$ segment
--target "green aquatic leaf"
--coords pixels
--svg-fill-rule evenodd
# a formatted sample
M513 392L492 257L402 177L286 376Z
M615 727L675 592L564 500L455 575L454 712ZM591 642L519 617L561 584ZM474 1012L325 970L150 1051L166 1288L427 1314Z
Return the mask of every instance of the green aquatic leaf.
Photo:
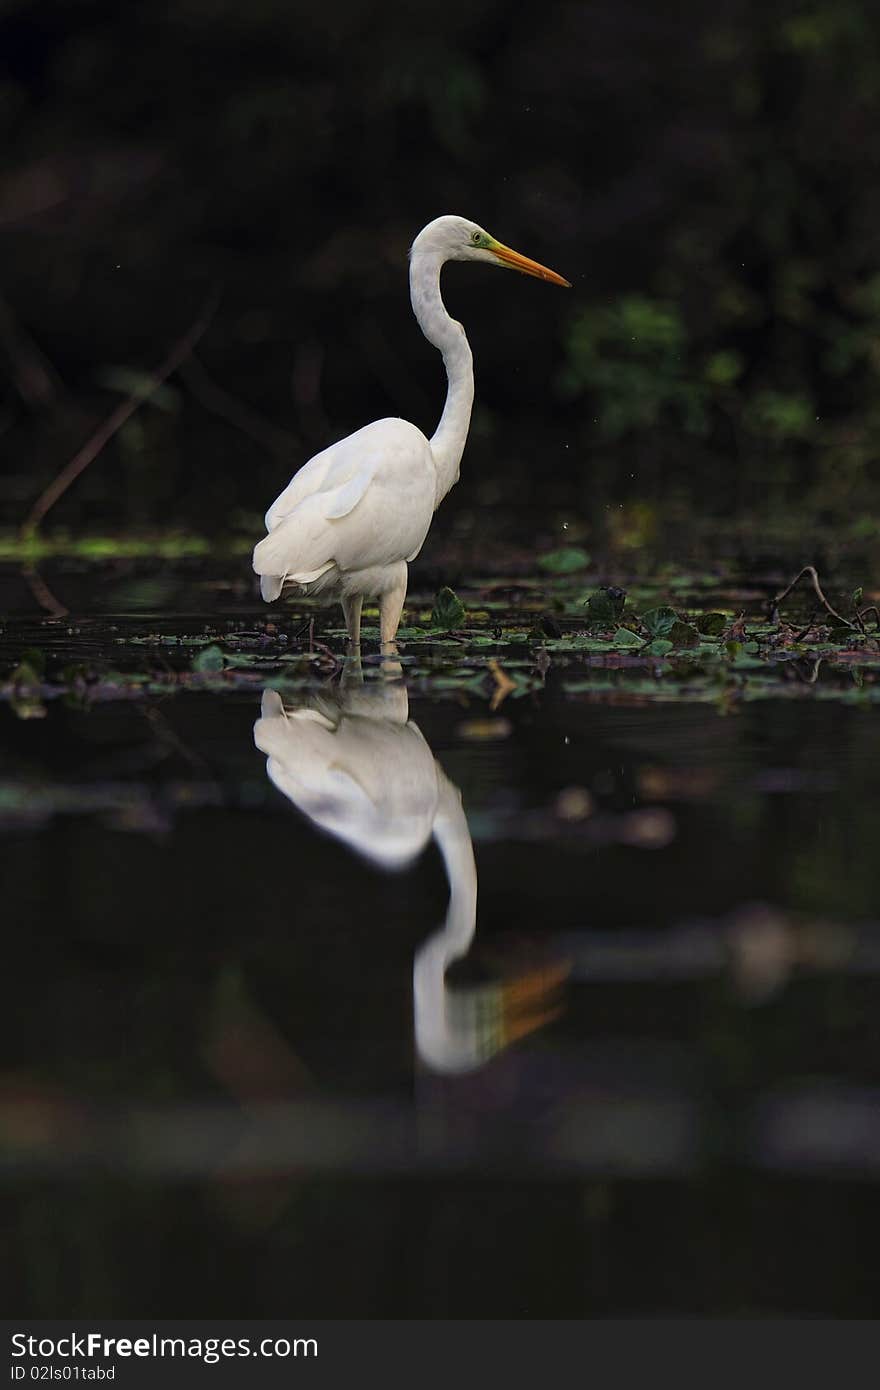
M550 552L538 558L537 563L539 568L550 574L564 575L573 573L586 568L590 562L590 555L581 548L572 546L558 549Z
M46 708L41 698L40 675L28 661L22 660L11 674L9 682L10 694L10 707L14 715L21 720L43 718L46 714Z
M581 652L600 653L609 651L609 639L577 633L557 639L543 639L542 644L547 652L566 653Z
M626 603L626 590L612 586L604 586L591 593L586 601L588 622L592 625L603 625L608 626L619 623Z
M689 648L699 645L699 634L696 627L677 619L670 628L667 635L673 646L677 648Z
M451 588L444 586L438 593L435 599L431 615L431 627L436 630L443 630L447 631L459 628L463 625L465 617L465 607Z
M33 653L25 653L21 660L11 673L9 680L13 687L39 688L41 679L41 672L33 662L26 658Z
M33 672L36 678L40 678L45 674L46 666L45 652L36 647L27 647L22 651L20 661L21 663L19 669Z
M711 636L717 636L721 634L729 621L723 613L715 611L701 613L693 622L699 634Z
M672 608L667 606L660 606L649 610L641 615L641 620L651 637L654 638L667 636L675 624L679 621L678 616Z
M192 660L192 669L200 674L216 673L224 670L224 655L220 647L215 644L211 644L197 653Z
M644 649L645 654L661 657L665 656L674 649L675 643L667 638L658 638L651 641Z
M613 639L613 646L620 648L628 648L641 647L643 644L642 640L636 633L625 627L619 627L615 633Z

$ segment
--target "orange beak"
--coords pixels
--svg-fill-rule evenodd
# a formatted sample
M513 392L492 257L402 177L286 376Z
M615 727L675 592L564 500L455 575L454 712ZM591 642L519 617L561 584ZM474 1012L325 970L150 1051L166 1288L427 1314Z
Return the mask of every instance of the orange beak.
M503 266L513 269L530 276L565 287L571 287L571 283L554 271L500 243L494 242L489 248Z

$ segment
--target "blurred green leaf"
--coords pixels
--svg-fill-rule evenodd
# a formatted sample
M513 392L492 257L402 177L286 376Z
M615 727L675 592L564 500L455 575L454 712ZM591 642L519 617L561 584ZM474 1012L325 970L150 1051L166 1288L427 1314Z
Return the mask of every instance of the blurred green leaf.
M704 371L706 381L713 385L723 387L731 385L742 375L745 365L742 355L736 351L728 350L722 350L712 354L707 360Z
M641 616L641 620L651 637L662 637L667 636L675 623L679 621L678 616L672 608L667 606L661 606L649 610Z
M96 376L98 383L107 389L118 392L122 395L145 401L168 413L175 413L180 407L180 394L175 388L166 383L157 383L151 374L137 369L124 366L108 366L99 371Z
M690 624L677 619L668 630L668 638L675 648L689 648L699 645L699 634L696 628Z
M538 557L537 565L547 573L563 575L573 573L586 568L590 562L590 555L584 550L578 547L571 546L558 549Z
M438 593L434 601L431 617L431 627L436 630L453 630L461 627L465 619L465 610L464 606L452 589L444 586Z
M46 665L45 653L37 647L27 647L22 651L18 670L35 674L38 679L45 675Z
M225 662L223 651L217 644L211 644L195 654L192 660L192 669L197 672L205 674L223 671Z
M815 421L815 411L811 402L806 396L767 389L761 391L750 401L745 414L746 423L752 431L760 435L765 434L780 441L808 438L813 432Z
M618 623L624 610L626 602L626 591L613 586L605 586L592 593L586 601L587 613L587 619L590 625L607 626Z

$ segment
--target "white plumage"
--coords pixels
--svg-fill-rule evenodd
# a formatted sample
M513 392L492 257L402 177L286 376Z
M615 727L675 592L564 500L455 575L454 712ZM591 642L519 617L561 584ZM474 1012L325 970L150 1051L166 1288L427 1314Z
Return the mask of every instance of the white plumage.
M316 694L297 707L284 705L278 692L266 690L254 729L255 744L267 757L267 772L275 787L316 825L383 870L403 870L415 861L433 837L445 862L450 894L444 922L417 950L413 966L414 1032L419 1055L430 1068L445 1073L464 1073L482 1065L496 1053L555 1014L550 998L560 978L551 972L518 974L507 981L450 988L446 982L447 968L469 951L476 931L477 874L470 834L459 791L447 778L417 726L409 720L408 694L403 680L385 680L365 686L356 666L353 679L349 670L342 691Z
M347 688L341 698L317 696L297 707L284 705L278 693L267 689L263 694L261 716L254 728L255 745L267 755L267 772L274 786L318 826L385 870L404 868L420 854L432 835L443 776L419 728L408 720L408 696L402 680L388 685Z
M434 509L436 472L428 441L416 427L399 418L376 421L315 456L297 473L266 514L267 537L254 548L254 568L261 576L262 596L269 601L277 598L284 583L315 587L314 593L332 585L341 591L340 596L383 592L366 573L372 570L384 571L416 557L424 541ZM317 582L334 569L333 580L319 586Z
M473 402L472 358L464 330L445 310L439 290L440 269L447 259L471 259L508 267L563 285L569 283L553 272L500 244L474 223L453 215L435 219L418 235L410 251L410 285L413 310L425 337L442 352L448 379L447 400L439 426L430 440L415 426L396 417L376 421L317 454L301 468L266 513L267 536L255 547L253 562L265 601L275 601L287 585L299 593L322 594L343 604L350 641L359 645L361 609L364 597L380 598L380 636L385 647L394 641L405 598L409 563L420 551L436 508L457 480Z

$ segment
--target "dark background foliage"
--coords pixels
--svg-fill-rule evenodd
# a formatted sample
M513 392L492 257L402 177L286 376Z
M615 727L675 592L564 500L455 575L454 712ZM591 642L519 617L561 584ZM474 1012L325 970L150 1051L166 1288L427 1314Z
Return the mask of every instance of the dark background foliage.
M478 403L457 508L509 500L590 514L614 501L655 509L681 502L709 515L793 505L870 531L878 433L880 11L866 0L650 4L642 0L535 4L450 0L442 6L213 0L0 0L0 504L6 524L20 522L30 501L125 394L139 389L218 283L222 302L193 362L142 408L52 514L53 523L249 527L292 470L313 451L370 419L400 413L431 431L442 401L442 368L411 319L405 284L405 250L419 226L442 211L458 211L572 278L572 293L456 265L445 272L446 301L467 324L477 359Z

